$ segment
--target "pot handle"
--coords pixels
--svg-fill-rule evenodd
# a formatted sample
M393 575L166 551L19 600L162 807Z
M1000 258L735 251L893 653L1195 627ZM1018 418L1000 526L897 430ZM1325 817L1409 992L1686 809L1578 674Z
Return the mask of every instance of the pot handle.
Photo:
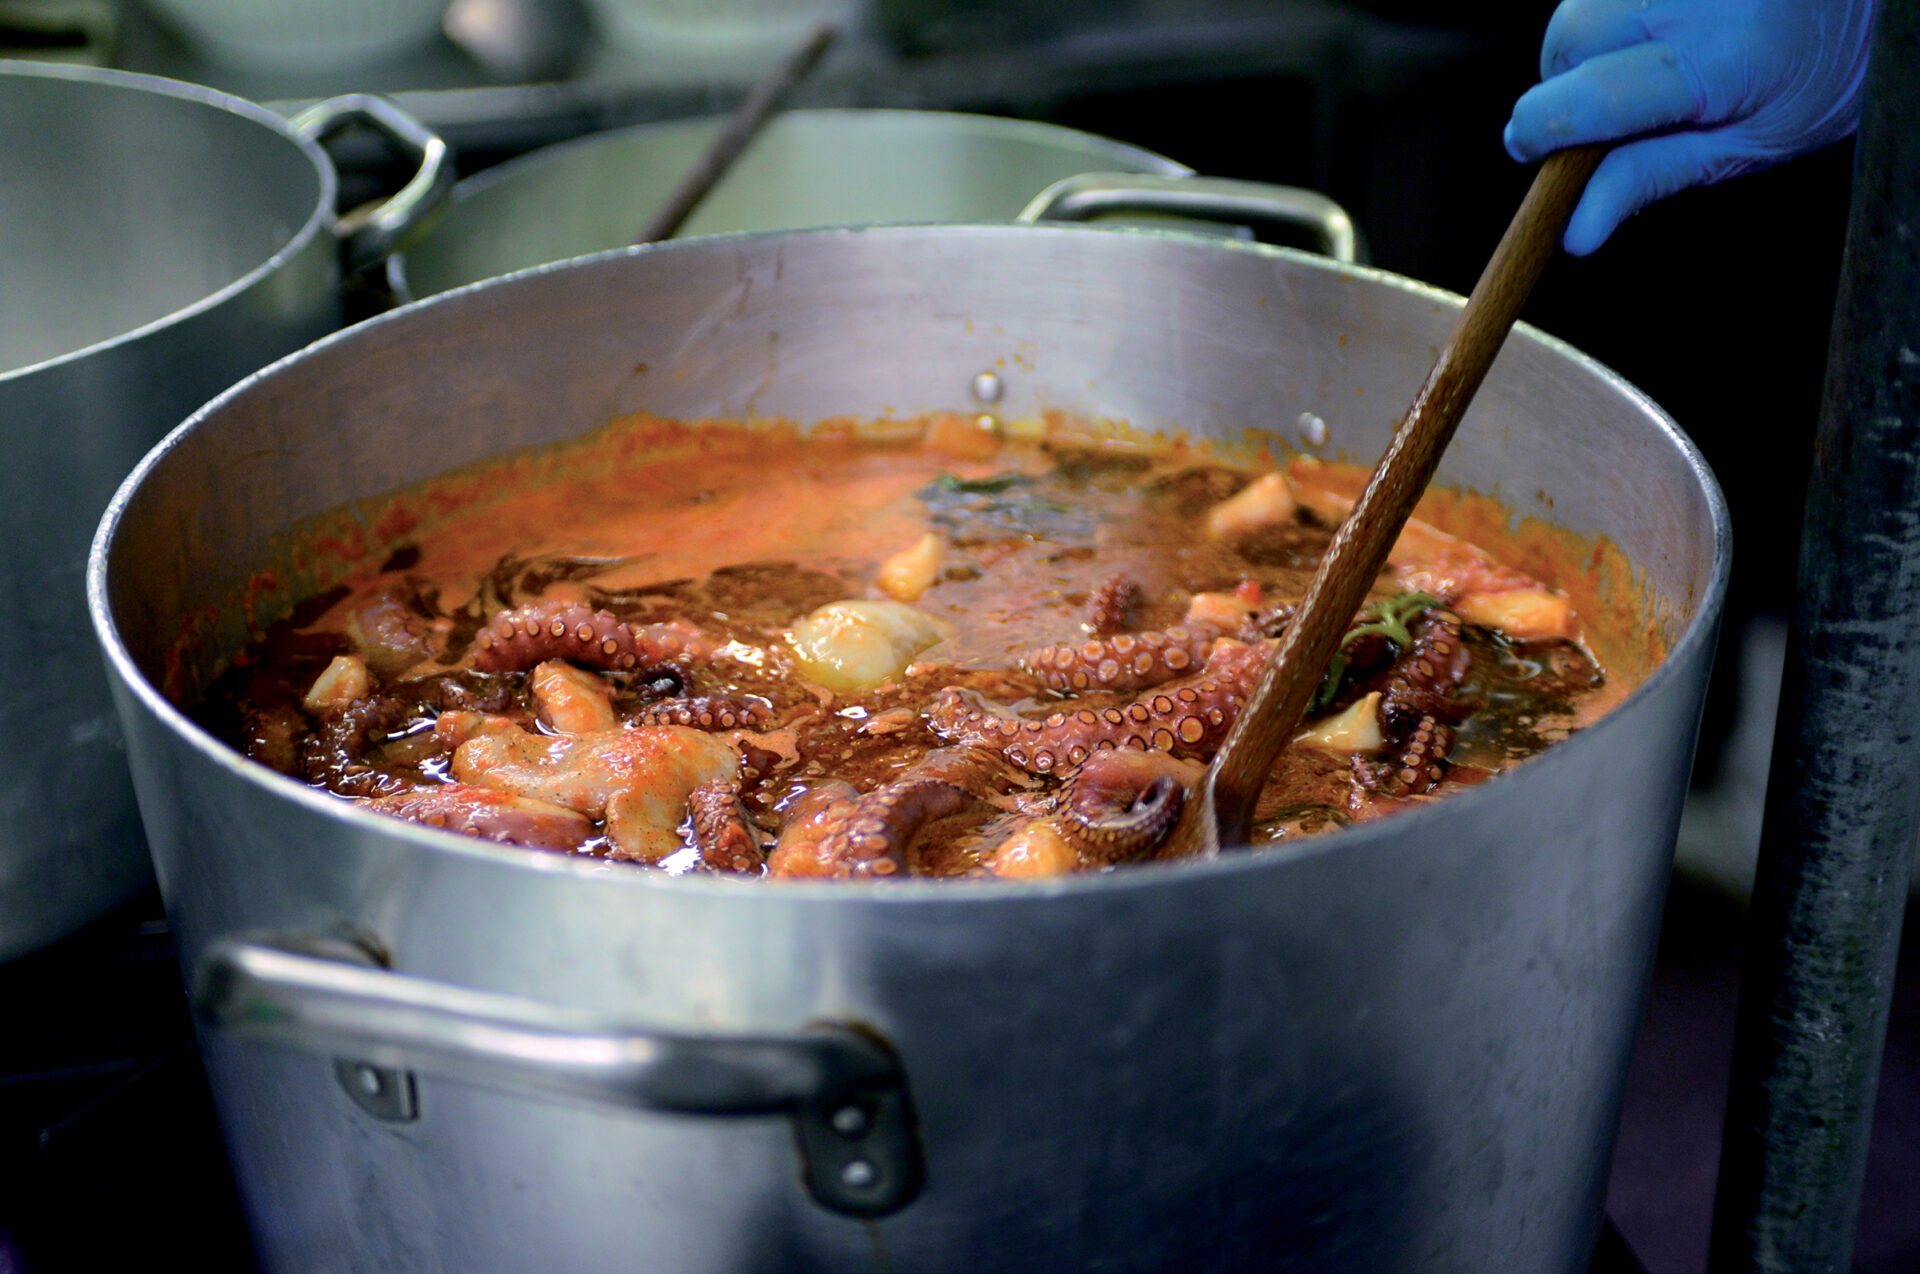
M835 1211L866 1218L889 1214L913 1199L922 1178L922 1163L903 1069L893 1051L875 1035L848 1025L820 1024L790 1035L682 1034L598 1018L539 1001L453 986L380 968L355 944L295 937L219 939L206 949L195 969L193 1003L204 1019L229 1035L336 1057L335 1073L361 1107L390 1120L412 1118L412 1068L518 1095L581 1100L631 1109L713 1115L785 1114L795 1122L807 1187L819 1203Z
M413 177L395 194L370 208L343 217L336 231L342 240L345 268L350 272L369 266L390 255L402 238L438 206L453 184L454 173L447 145L438 135L387 99L369 94L346 94L322 101L293 116L291 126L317 144L351 123L369 126L418 163Z
M1364 246L1356 225L1342 207L1324 195L1302 188L1219 178L1123 173L1085 173L1059 180L1039 193L1018 216L1018 222L1081 221L1112 213L1152 213L1239 225L1270 224L1311 234L1322 253L1344 264L1364 260Z

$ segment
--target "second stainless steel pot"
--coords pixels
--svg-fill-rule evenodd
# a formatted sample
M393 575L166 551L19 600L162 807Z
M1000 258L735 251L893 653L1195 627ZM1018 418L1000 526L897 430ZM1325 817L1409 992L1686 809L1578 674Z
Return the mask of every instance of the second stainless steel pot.
M343 245L359 262L377 259L443 185L440 142L381 102L335 98L295 126L258 106L193 85L79 67L7 63L0 70L0 593L10 620L0 631L0 960L34 949L105 912L152 880L117 726L87 631L83 579L87 542L111 491L144 452L191 411L249 371L340 326L341 244L335 236L335 173L314 138L352 118L372 123L414 152L420 175Z
M775 118L697 208L678 237L852 224L1011 221L1034 195L1055 181L1088 171L1183 175L1191 171L1175 161L1140 148L1059 126L975 115L907 110L799 110ZM388 268L397 295L421 298L512 271L626 245L724 124L721 120L702 119L635 126L551 146L462 181L441 214Z
M515 448L573 436L629 409L680 417L823 416L964 407L980 372L998 368L1005 414L1078 411L1223 442L1314 436L1357 457L1376 455L1450 325L1458 300L1397 278L1272 249L1169 235L1048 228L932 227L710 239L579 262L447 296L326 340L228 393L170 438L121 489L96 541L89 582L170 914L206 1020L202 1046L261 1255L272 1270L1163 1270L1584 1271L1592 1254L1622 1080L1648 972L1726 570L1726 511L1697 454L1659 409L1606 370L1535 331L1516 331L1465 421L1441 476L1625 551L1636 574L1614 581L1670 646L1665 662L1613 714L1521 768L1450 800L1298 847L1044 882L787 885L674 878L485 844L371 815L244 760L198 729L157 687L237 647L247 625L233 591L292 565L275 539L309 515Z

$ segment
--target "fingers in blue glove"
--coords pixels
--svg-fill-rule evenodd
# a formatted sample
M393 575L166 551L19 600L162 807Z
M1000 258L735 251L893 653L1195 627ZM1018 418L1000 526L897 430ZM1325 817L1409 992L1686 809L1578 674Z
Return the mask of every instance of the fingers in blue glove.
M1591 252L1631 212L1674 191L1765 167L1841 139L1857 126L1874 0L1563 0L1549 24L1541 58L1544 82L1520 97L1503 137L1515 159L1531 160L1568 145L1628 140L1596 173L1564 240L1570 252Z
M1633 136L1700 119L1703 105L1696 73L1669 44L1658 42L1638 44L1592 58L1528 90L1516 103L1502 138L1511 156L1523 162L1534 160L1560 148Z
M1666 5L1653 5L1644 0L1570 0L1557 6L1549 21L1541 49L1541 79L1546 80L1563 73L1592 58L1636 44L1646 43L1662 38L1657 32L1664 23Z
M1766 164L1736 140L1713 133L1680 132L1629 143L1610 151L1594 174L1572 216L1563 237L1563 248L1574 256L1587 256L1600 247L1627 217L1650 204L1686 188L1713 183Z

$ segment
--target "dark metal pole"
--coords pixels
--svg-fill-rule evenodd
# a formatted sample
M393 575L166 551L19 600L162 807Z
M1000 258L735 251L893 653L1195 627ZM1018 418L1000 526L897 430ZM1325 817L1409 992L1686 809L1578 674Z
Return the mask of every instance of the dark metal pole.
M1775 744L1738 1020L1710 1260L1713 1273L1844 1274L1849 1267L1909 872L1920 821L1920 0L1881 0L1856 155L1852 204L1800 550L1799 583Z

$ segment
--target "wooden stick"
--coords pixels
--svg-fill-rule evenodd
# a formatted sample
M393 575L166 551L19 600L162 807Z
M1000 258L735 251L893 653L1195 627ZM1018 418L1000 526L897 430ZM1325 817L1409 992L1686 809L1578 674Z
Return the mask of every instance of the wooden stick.
M1191 801L1165 852L1171 857L1247 845L1257 798L1281 750L1290 740L1337 647L1386 562L1389 551L1433 475L1442 454L1554 249L1580 196L1604 152L1600 147L1575 147L1549 155L1472 292L1455 327L1359 499L1339 529L1277 651L1204 778L1198 800Z
M755 138L793 88L811 71L839 34L835 27L824 23L816 26L780 66L753 88L728 119L719 134L631 241L636 245L670 238Z

